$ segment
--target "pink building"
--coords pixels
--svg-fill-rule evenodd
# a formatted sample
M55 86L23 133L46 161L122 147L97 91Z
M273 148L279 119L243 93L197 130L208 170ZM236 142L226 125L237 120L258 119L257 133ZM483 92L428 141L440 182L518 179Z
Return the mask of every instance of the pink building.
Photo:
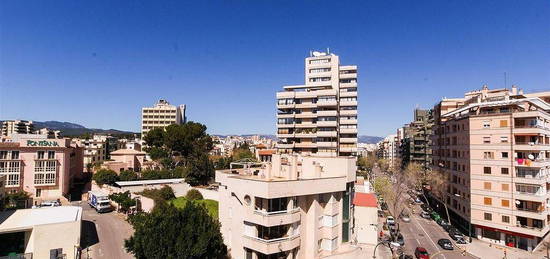
M445 203L449 209L452 222L467 232L471 223L471 234L482 240L533 251L550 230L550 134L550 92L526 94L516 88L490 90L485 86L480 90L466 93L464 98L444 99L434 107L433 166L433 170L442 171L447 178L446 193L437 200Z
M124 170L136 171L141 171L144 164L145 158L146 153L145 152L132 149L120 149L110 153L111 159L113 161L108 161L103 164L105 167L119 173Z
M82 148L71 146L69 138L59 139L47 139L45 135L29 134L15 134L10 138L3 139L0 143L0 175L6 175L6 192L14 192L20 190L28 192L36 202L47 200L59 199L68 194L74 178L80 176L83 171L83 152Z

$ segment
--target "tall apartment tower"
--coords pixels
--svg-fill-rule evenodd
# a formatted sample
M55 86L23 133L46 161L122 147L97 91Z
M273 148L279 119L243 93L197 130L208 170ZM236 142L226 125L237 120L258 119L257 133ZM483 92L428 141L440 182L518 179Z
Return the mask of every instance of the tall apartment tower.
M277 146L280 153L297 153L342 156L356 155L357 151L357 65L341 66L337 55L321 52L312 52L310 56L305 59L305 85L298 85L284 86L284 91L277 92L277 136L280 140Z
M11 134L32 134L34 130L34 126L33 121L19 120L5 120L7 121L2 121L1 134L3 136L7 136L9 137L13 135Z
M464 98L444 99L434 107L434 121L432 142L433 148L433 169L441 172L447 179L444 194L436 199L447 205L453 223L483 240L527 250L534 250L550 230L550 91L531 94L524 94L516 88L491 90L486 85L480 90L465 93Z
M172 105L166 100L161 99L152 107L142 107L142 124L141 131L143 136L150 130L154 128L164 128L172 124L182 124L186 122L186 115L185 117L186 106L184 105L176 106Z
M432 110L414 109L414 120L400 129L403 135L400 139L400 156L404 166L411 162L420 164L427 168L431 167L432 161L431 141L433 121Z

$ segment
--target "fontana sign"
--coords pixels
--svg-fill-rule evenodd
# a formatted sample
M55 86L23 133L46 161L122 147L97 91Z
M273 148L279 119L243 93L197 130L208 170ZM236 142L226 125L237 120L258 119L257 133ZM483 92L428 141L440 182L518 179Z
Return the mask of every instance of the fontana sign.
M27 146L31 146L46 147L59 147L59 144L55 141L39 140L41 141L27 140Z

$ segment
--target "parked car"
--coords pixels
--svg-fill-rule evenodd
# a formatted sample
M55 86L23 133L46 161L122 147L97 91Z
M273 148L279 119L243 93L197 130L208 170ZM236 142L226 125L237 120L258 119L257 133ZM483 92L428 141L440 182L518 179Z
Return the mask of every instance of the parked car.
M421 205L421 208L425 211L429 213L430 213L434 210L432 208L425 203Z
M452 243L449 239L439 239L438 241L438 245L442 248L446 250L454 250Z
M469 242L463 237L457 237L457 239L455 239L456 243L461 244L466 244Z
M407 223L411 221L411 220L408 214L404 213L402 215L401 213L401 217L400 215L402 221Z
M397 243L401 246L404 246L404 239L402 234L401 233L397 234L393 234L393 232L391 236L393 241Z
M436 221L438 225L442 226L442 227L447 225L451 225L444 219L440 218L440 219Z
M447 227L446 231L449 233L455 233L453 232L460 233L454 226L450 226L448 227Z
M421 247L417 247L415 250L415 257L418 259L430 259L429 254L425 248Z
M386 224L389 226L391 225L395 225L395 220L392 216L388 216L386 220Z
M58 201L46 201L42 202L39 206L40 207L54 207L61 206L60 202Z
M413 259L413 256L409 255L401 254L399 257L399 259Z
M420 213L420 215L421 217L426 219L430 219L430 214L427 212L424 211Z
M453 225L448 224L446 225L442 225L442 227L445 231L449 232L450 229L455 227L451 226Z
M378 217L384 217L384 211L380 210L378 210Z
M458 232L450 232L449 235L452 239L456 241L456 240L460 239L464 239L464 235L462 233Z
M388 210L388 207L386 203L384 202L382 202L380 206L381 209L384 210Z

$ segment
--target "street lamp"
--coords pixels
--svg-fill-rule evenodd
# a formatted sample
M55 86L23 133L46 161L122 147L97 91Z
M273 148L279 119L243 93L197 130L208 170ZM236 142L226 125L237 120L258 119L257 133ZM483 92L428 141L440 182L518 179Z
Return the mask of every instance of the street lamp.
M469 239L470 244L472 242L471 231L471 217L470 215L470 220L468 220L469 225L468 229ZM457 197L463 197L459 194L457 193L453 194Z

